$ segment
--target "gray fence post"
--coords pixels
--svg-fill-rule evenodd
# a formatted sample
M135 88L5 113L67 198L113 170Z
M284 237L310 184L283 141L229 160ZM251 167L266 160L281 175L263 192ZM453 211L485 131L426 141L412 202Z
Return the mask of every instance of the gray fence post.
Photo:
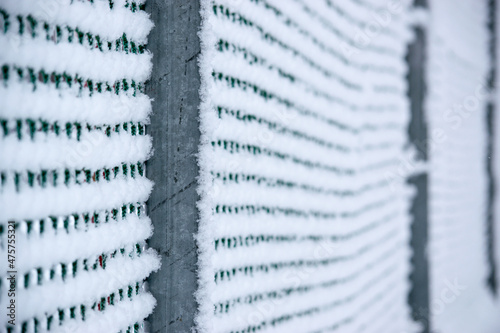
M157 302L154 312L149 318L151 332L189 332L194 323L194 317L197 306L194 295L197 283L197 250L194 238L196 232L198 215L197 207L196 178L198 174L196 155L200 137L198 115L200 80L198 70L197 57L200 51L200 43L197 34L200 25L199 0L147 0L146 7L155 25L150 35L148 48L153 54L153 72L150 80L146 85L146 90L149 96L154 98L151 122L147 130L153 139L154 156L146 164L147 176L156 183L148 203L148 214L154 223L154 233L149 242L149 246L157 249L162 259L162 268L149 278L149 287Z
M422 333L430 333L431 323L429 281L429 269L427 252L428 238L428 173L421 173L410 178L408 182L416 187L417 193L412 204L411 213L413 220L411 227L411 238L410 243L413 253L412 260L412 271L410 277L412 285L408 299L414 319L423 325ZM423 161L428 161L428 150L427 125L425 117L424 104L426 89L425 83L426 39L426 31L421 27L415 27L416 38L408 49L408 59L409 72L408 77L411 112L411 118L409 126L409 140L417 149L418 153L417 158ZM427 8L427 2L423 0L415 0L415 7Z
M496 265L495 222L495 209L496 189L494 169L495 128L495 124L496 108L495 101L490 100L487 105L486 128L487 126L487 151L486 162L487 166L488 188L487 217L486 223L487 237L487 249L489 269L487 280L487 284L493 294L497 296L498 290L497 269ZM489 95L495 97L496 87L496 49L497 45L496 40L496 0L490 0L488 3L488 26L490 37L489 47L490 63L490 67L489 76L487 80L488 90L492 93Z

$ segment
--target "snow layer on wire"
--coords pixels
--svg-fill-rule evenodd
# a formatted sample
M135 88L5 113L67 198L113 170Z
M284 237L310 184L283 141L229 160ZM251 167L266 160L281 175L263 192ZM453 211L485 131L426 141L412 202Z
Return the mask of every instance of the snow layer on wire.
M410 332L414 330L406 303L409 285L409 207L413 191L404 183L404 177L394 177L403 158L409 114L407 96L405 52L410 38L408 3L399 1L395 9L384 1L216 0L202 2L201 60L202 100L200 111L202 138L199 159L201 173L199 190L201 215L198 235L200 263L197 326L201 332L390 332ZM358 38L369 27L379 29L367 33L368 44Z
M487 195L486 160L487 156L486 104L490 97L487 91L486 79L489 68L487 18L487 1L469 1L435 0L430 3L430 19L428 29L428 96L426 104L426 112L429 120L430 148L430 226L429 231L430 243L429 254L431 290L431 316L432 329L441 332L496 332L500 326L498 310L486 285L487 275L486 209Z
M8 271L17 270L17 326L11 332L133 332L144 331L144 320L154 308L155 300L144 288L144 279L159 267L158 255L144 245L152 232L152 225L143 207L152 189L152 182L145 177L144 163L151 155L151 138L145 134L145 125L149 123L150 101L143 91L143 86L151 71L151 54L144 48L152 23L143 7L145 1L71 1L67 0L49 1L5 1L0 4L0 66L0 255L7 259L7 240L9 225L16 225L17 261L12 268L3 261L0 267L0 307L7 307ZM2 318L0 332L7 332L8 326Z

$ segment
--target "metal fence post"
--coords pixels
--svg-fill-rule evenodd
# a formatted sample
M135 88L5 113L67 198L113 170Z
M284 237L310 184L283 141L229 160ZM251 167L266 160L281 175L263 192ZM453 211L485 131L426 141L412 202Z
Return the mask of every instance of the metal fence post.
M198 172L196 155L200 138L198 116L200 79L198 71L197 56L200 51L200 42L197 34L200 26L199 0L147 0L146 7L155 25L150 35L148 48L153 54L153 70L150 81L146 85L147 94L153 99L153 112L148 130L153 139L154 156L146 163L147 176L156 183L148 203L148 214L154 223L154 233L149 242L149 246L157 249L162 259L162 266L159 272L152 275L149 280L149 287L157 302L154 312L149 318L151 332L189 332L193 326L197 305L193 294L197 285L197 250L194 238L197 228L198 211L196 205L198 198L196 191L196 179Z
M408 178L408 182L416 187L417 193L412 204L411 211L413 222L411 226L411 238L410 243L413 253L412 260L412 271L410 277L412 286L408 299L414 319L423 325L422 333L430 333L431 323L429 281L429 269L427 252L428 238L428 174L424 172ZM426 88L425 82L426 42L426 32L421 26L415 28L416 39L409 45L407 58L409 69L408 79L411 116L409 127L409 140L418 150L417 158L423 161L428 161L428 144L427 125L425 116L424 103ZM415 0L414 7L427 8L427 0Z

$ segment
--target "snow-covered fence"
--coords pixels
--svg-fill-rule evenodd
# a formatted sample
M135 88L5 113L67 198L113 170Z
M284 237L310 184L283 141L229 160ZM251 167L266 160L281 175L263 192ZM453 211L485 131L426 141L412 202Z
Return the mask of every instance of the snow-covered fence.
M198 325L203 332L247 332L256 331L297 332L330 330L340 332L385 331L388 326L394 331L411 331L413 326L407 301L410 265L410 206L413 194L404 174L398 173L400 162L406 158L407 128L410 119L405 57L411 34L407 3L400 2L368 1L337 2L331 1L272 0L243 1L218 0L203 2L202 54L200 63L202 82L200 169L200 277Z
M0 266L1 288L0 307L5 310L13 298L16 302L15 322L8 323L2 309L0 332L126 332L142 330L145 318L152 312L155 302L151 294L144 290L143 282L148 275L159 268L158 254L144 246L152 231L152 223L145 213L145 204L153 184L145 176L144 164L151 152L151 139L145 131L151 109L150 100L144 93L144 82L151 72L151 54L145 48L152 23L144 10L144 1L23 1L0 1L0 176ZM7 228L9 222L16 226L15 245ZM7 277L16 277L14 299L8 292L12 288ZM13 254L15 249L15 259L7 266L7 254Z
M451 332L498 332L498 302L493 297L497 291L498 225L495 221L497 148L495 106L495 1L410 0L190 0L183 1L105 0L0 0L0 308L5 310L14 299L16 306L15 329L0 316L0 332L148 332L147 316L153 332L188 331L194 323L199 332ZM153 20L157 27L147 45Z

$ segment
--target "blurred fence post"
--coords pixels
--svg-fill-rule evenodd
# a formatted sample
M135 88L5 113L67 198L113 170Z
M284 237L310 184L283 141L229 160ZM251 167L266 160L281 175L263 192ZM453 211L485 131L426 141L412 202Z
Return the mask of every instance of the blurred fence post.
M426 172L412 176L407 181L415 186L417 193L412 204L411 213L413 220L411 227L412 269L410 279L412 284L409 296L409 302L414 320L422 324L423 328L422 333L430 333L431 323L429 284L429 271L427 251L428 241L428 176ZM426 44L426 32L423 27L417 26L414 29L416 37L413 42L409 45L407 58L409 69L408 79L411 116L409 127L409 140L418 150L417 158L422 161L428 161L428 151L427 147L428 137L424 106L424 102L426 90L425 80ZM415 8L427 8L427 0L415 0L414 4Z
M486 116L487 138L487 153L486 159L488 183L488 193L486 229L487 231L487 249L489 269L487 280L487 284L493 294L497 296L498 286L496 261L495 226L495 208L496 190L494 169L495 129L496 106L494 98L496 98L496 58L497 54L496 49L496 0L488 0L488 26L490 37L489 46L490 66L489 75L487 79L487 85L490 92L490 98L487 104Z

